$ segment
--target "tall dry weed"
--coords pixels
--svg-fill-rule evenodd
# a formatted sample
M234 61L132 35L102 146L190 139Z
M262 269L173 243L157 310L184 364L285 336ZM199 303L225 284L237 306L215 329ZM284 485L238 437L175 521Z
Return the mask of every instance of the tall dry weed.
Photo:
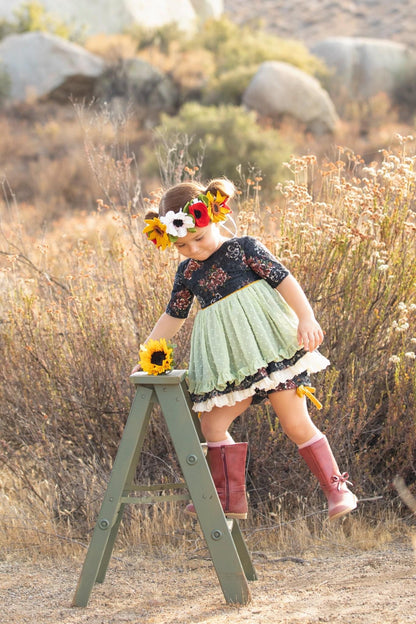
M96 212L59 219L54 228L35 239L25 228L24 211L33 216L33 208L4 203L0 235L1 343L0 372L3 382L0 392L2 460L6 472L15 476L8 493L18 506L30 493L57 527L64 526L72 536L83 536L92 527L133 396L128 377L141 343L165 306L178 259L174 253L160 253L141 235L143 214L147 208L136 163L123 129L109 117L102 130L115 135L103 148L96 133L84 126L85 145L90 167L100 190ZM327 334L322 351L331 358L332 366L315 380L324 409L312 415L330 439L343 470L351 472L359 498L382 497L364 506L369 515L394 503L401 508L389 483L398 472L411 487L415 480L415 433L416 269L413 142L402 139L396 151L386 152L381 163L367 168L359 157L341 150L337 162L318 163L313 156L291 160L292 179L281 185L276 207L262 205L260 175L246 181L234 211L240 232L259 236L288 266L303 285ZM276 517L282 525L290 516L306 518L311 510L322 510L322 497L291 444L283 435L269 405L251 409L234 424L233 436L251 442L247 476L254 526L272 526ZM173 449L162 419L155 412L136 477L143 482L181 476ZM191 318L177 338L176 365L186 367ZM126 524L126 534L135 535L131 522ZM197 175L194 169L184 174Z
M269 211L268 233L262 232L263 238L291 269L303 285L325 330L326 336L322 350L331 360L332 366L314 379L324 406L321 412L314 411L314 419L330 438L342 468L351 472L359 497L382 496L386 502L392 495L391 483L395 473L402 474L411 485L415 482L416 441L414 423L416 400L416 252L415 237L416 227L413 140L399 137L396 151L384 153L382 163L365 167L361 158L340 149L339 161L318 165L313 157L294 159L288 164L295 178L280 187L283 198L277 211ZM252 475L256 485L256 498L266 501L265 492L274 501L281 496L290 497L290 493L312 483L274 421L274 414L268 414L267 421L258 419L251 434L257 437L262 429L262 454L253 463ZM244 428L252 427L252 419L245 418Z

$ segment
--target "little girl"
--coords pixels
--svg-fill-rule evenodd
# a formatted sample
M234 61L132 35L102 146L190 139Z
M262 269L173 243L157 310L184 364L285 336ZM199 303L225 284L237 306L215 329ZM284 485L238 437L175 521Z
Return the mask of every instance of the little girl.
M218 226L230 211L227 202L236 193L233 184L228 179L214 179L205 187L193 181L175 185L164 194L160 202L159 213L147 213L145 231L150 240L163 250L173 244L186 259L178 266L169 303L147 339L170 339L178 332L188 315L195 296L200 306L193 328L188 376L189 388L194 410L200 413L201 428L208 445L207 460L225 515L231 518L247 518L247 505L245 483L245 470L247 443L235 443L228 431L230 424L250 406L268 397L284 431L297 446L301 455L319 482L328 502L329 519L335 519L356 508L356 497L347 487L348 474L340 472L326 438L313 423L307 411L305 392L310 381L308 374L323 370L330 362L316 350L323 340L323 332L300 285L284 266L257 240L248 236L231 238L223 236ZM186 509L189 514L196 514L191 503Z

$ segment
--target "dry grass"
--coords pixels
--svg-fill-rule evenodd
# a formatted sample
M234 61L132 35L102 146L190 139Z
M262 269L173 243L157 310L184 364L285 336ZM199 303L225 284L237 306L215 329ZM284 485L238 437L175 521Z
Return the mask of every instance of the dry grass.
M54 207L62 190L56 181L67 156L57 164L52 159L63 139L73 146L82 136L70 137L70 125L61 133L50 120L36 131L50 147L50 158L41 159L42 176L36 180L36 189L43 187L39 204L16 201L6 182L1 212L0 247L0 335L2 387L0 391L3 528L3 547L50 551L87 542L118 445L133 394L127 377L137 357L138 347L165 306L177 261L173 254L160 254L141 236L142 217L147 205L129 138L130 125L119 126L109 117L85 116L80 109L80 125L90 170L83 163L80 180L88 181L88 191L77 190L96 208L57 216ZM399 473L414 491L416 304L414 141L398 136L395 147L383 153L379 162L366 163L350 150L340 148L332 161L309 156L288 162L288 177L274 206L262 204L261 177L244 180L235 210L239 232L259 236L288 265L304 286L327 333L323 350L333 362L330 369L315 379L324 409L313 418L327 433L343 468L351 472L359 498L381 497L379 503L363 504L363 513L339 529L329 528L322 519L322 497L267 405L249 411L234 424L233 437L251 442L248 481L252 512L246 535L254 550L269 544L284 552L300 552L323 540L347 544L351 537L364 547L384 541L411 522L390 484ZM200 539L174 506L130 511L120 537L121 543L170 544L193 549ZM141 483L163 478L168 471L180 471L163 421L155 416L136 477ZM33 133L29 134L27 153L11 131L6 137L13 159L39 149ZM177 339L176 364L185 368L192 318ZM59 191L52 202L53 219L42 229L51 179ZM80 170L80 153L74 160Z
M310 511L304 497L296 513L291 509L279 509L265 517L252 511L247 522L242 522L241 526L247 545L254 556L275 552L281 557L311 558L324 549L326 553L343 553L364 552L376 549L381 550L393 542L414 536L408 524L400 518L392 505L389 510L383 507L372 513L364 504L360 511L338 523L329 523L324 510ZM22 561L43 561L47 558L83 557L89 542L89 533L73 527L71 522L56 518L54 512L57 485L53 482L33 483L21 479L7 470L3 470L0 494L0 558L18 557ZM161 503L152 505L127 506L116 545L116 552L135 552L139 547L141 553L156 556L164 556L174 554L202 558L209 557L205 540L198 524L183 513L183 503ZM103 493L96 474L90 474L89 507L86 511L88 523L92 528Z

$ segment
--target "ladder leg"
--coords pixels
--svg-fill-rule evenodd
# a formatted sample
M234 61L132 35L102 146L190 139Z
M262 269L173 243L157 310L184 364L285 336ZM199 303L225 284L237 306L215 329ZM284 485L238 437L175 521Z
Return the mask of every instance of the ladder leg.
M111 529L108 539L107 544L102 557L95 583L102 583L104 582L107 570L119 528L123 515L125 505L121 504L114 524Z
M246 578L251 581L257 580L258 578L245 542L241 533L238 520L233 520L231 533L245 573ZM188 407L200 441L205 441L201 431L200 421L196 413L192 409L192 403L186 386L186 382L182 380L182 389L187 402Z
M85 560L73 600L72 606L86 606L95 582L98 576L103 580L115 541L124 506L120 501L125 487L132 481L140 454L151 413L153 390L138 386L115 460L108 485Z
M241 561L247 579L251 581L257 580L258 578L245 542L241 533L238 520L232 520L232 529L231 533ZM192 409L192 403L190 399L189 392L187 391L186 382L182 380L182 389L187 400L187 404L195 426L200 441L204 441L200 426L200 421L196 413Z
M201 446L198 434L182 387L167 386L157 386L155 390L175 448L181 468L200 522L225 599L229 604L248 604L251 599L250 591L234 540L229 529L206 461Z
M258 580L258 578L245 542L242 535L238 520L233 520L233 524L231 532L232 537L238 553L242 565L244 570L245 575L248 580L253 581Z

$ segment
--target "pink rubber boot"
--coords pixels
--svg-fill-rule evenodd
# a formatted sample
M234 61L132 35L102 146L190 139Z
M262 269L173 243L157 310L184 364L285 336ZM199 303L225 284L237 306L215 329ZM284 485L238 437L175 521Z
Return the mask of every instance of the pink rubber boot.
M348 489L347 484L352 485L348 480L349 476L347 472L341 474L326 437L324 435L322 438L308 446L299 449L299 452L304 459L311 471L316 476L328 502L328 511L329 519L333 520L350 512L357 507L357 497Z
M247 443L238 443L219 447L208 447L207 456L207 460L214 483L225 515L229 518L246 519L248 510L246 495L245 476L245 467L247 451ZM185 512L191 515L196 516L196 511L193 503L186 506Z

